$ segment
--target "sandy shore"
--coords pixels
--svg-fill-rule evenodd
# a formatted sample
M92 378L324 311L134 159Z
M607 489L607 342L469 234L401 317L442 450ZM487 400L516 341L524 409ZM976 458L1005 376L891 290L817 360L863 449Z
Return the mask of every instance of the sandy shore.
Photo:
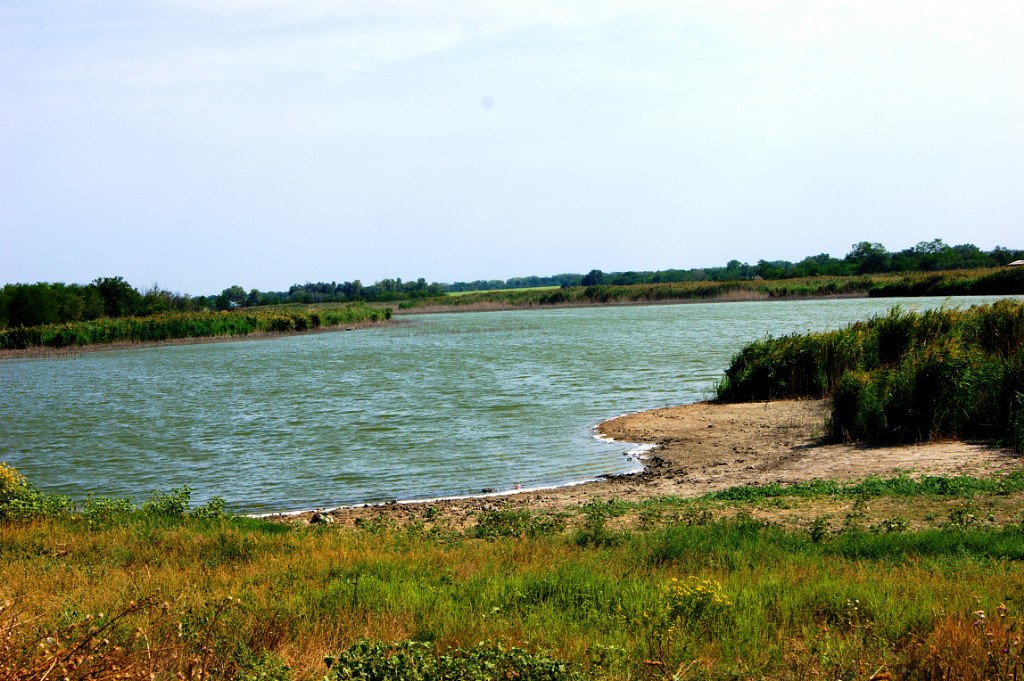
M744 485L787 484L817 479L854 480L874 475L993 475L1017 469L1021 461L1011 452L986 443L951 441L909 446L875 447L821 443L826 413L825 401L804 400L735 404L698 403L659 409L615 418L599 425L601 435L625 442L654 444L643 472L575 486L503 496L339 509L329 513L335 522L350 526L360 519L385 517L398 522L423 515L431 507L457 525L469 525L477 512L501 508L527 508L540 511L567 509L598 499L636 501L665 497L694 497L718 490ZM312 513L282 519L300 522L308 521Z

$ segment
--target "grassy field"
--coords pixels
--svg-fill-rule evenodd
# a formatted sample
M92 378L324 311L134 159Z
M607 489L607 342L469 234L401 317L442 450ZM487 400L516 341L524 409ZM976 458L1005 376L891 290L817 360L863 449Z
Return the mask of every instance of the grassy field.
M289 525L223 515L217 504L189 510L187 489L155 496L135 508L124 501L96 499L73 512L35 491L10 469L2 469L0 544L0 678L87 678L384 679L661 679L811 678L1010 679L1024 673L1023 475L992 480L950 479L871 481L856 486L818 483L791 489L736 490L695 500L664 499L648 503L595 502L548 516L520 510L483 510L471 528L457 531L431 510L396 523L386 515L352 530L326 525Z

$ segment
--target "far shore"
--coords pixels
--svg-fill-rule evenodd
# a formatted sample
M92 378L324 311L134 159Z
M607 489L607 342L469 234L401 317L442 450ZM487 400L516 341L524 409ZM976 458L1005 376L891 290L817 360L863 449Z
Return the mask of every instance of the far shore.
M691 297L656 300L622 300L603 302L570 302L548 303L541 305L518 305L495 301L481 301L463 304L441 305L427 305L404 309L394 308L393 315L406 315L467 312L473 312L578 308L660 306L673 305L744 302L762 302L808 300L859 299L871 297L864 293L835 293L824 295L792 296L771 296L761 291L742 289L729 291L717 296L709 297Z
M412 316L426 314L578 308L611 307L630 307L714 303L865 298L869 296L857 294L835 294L824 296L797 296L771 297L756 291L734 291L721 296L710 298L691 298L650 301L620 301L601 303L557 303L540 306L518 305L494 302L480 302L463 305L444 305L426 306L407 309L392 308L392 319L387 321L363 322L298 331L264 332L233 336L213 336L180 338L157 341L123 342L58 347L40 346L22 349L0 349L0 360L23 359L42 359L72 357L85 353L173 346L265 340L286 337L357 330L364 328L390 326L401 324L400 316Z
M785 485L816 480L856 481L871 476L891 477L896 475L993 476L1017 470L1022 462L1012 451L987 443L952 441L888 447L825 443L822 438L828 404L823 400L791 400L738 404L696 403L664 408L614 418L599 425L599 434L621 442L654 444L644 461L644 471L564 487L425 502L394 503L265 516L283 522L309 522L315 516L328 515L335 524L347 525L382 517L398 524L431 513L442 513L457 526L471 526L477 513L501 509L525 509L537 512L563 512L594 501L622 500L636 502L668 497L691 498L734 487L776 484Z
M365 328L393 326L402 323L393 319L387 321L365 322L354 322L343 325L323 327L298 331L268 332L260 332L243 335L191 337L152 341L104 343L76 346L56 347L41 346L23 349L0 349L0 360L21 359L43 359L73 357L85 353L177 346L269 340L287 337L360 330Z

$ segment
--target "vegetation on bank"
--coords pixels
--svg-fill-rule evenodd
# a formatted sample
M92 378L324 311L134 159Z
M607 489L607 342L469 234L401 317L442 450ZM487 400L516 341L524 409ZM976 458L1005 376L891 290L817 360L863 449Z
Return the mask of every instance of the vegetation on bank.
M166 310L136 317L126 311L142 309L123 301L139 295L121 279L105 280L107 298L94 311L99 317L83 314L69 286L44 284L18 289L41 306L29 314L23 305L18 319L68 317L79 321L0 327L0 349L80 347L93 344L161 341L222 336L243 336L255 333L299 331L387 319L391 311L361 303L240 307L216 311L205 309L189 312ZM644 304L687 301L773 299L839 296L991 295L1024 294L1024 267L981 270L965 270L933 273L771 280L669 283L624 286L596 285L582 287L503 290L431 297L425 295L409 298L399 304L399 309L469 309L475 307L508 307L523 308L559 305Z
M259 333L277 333L298 332L385 321L391 317L391 308L375 308L362 304L325 306L283 306L265 309L251 309L217 312L212 311L185 313L171 312L145 317L105 317L89 321L0 329L0 350L19 350L35 348L65 348L101 344L160 342L184 339L223 337L242 337Z
M245 307L255 307L333 303L371 303L413 299L424 296L444 294L439 285L428 285L421 279L414 283L388 279L365 287L357 281L343 285L325 284L293 286L289 292L277 294L262 293L254 289L248 292L238 286L232 286L217 295L194 297L162 290L155 286L144 292L137 290L120 277L99 278L87 285L55 283L8 284L0 288L0 328L29 327L83 321L91 321L103 318L144 317L179 312L227 311Z
M399 309L486 306L531 307L557 305L641 304L694 301L805 298L839 296L867 296L880 297L942 295L1011 295L1024 294L1024 267L991 269L848 276L829 276L768 280L702 281L629 285L598 284L580 287L495 290L440 297L426 297L399 303Z
M749 344L736 355L717 389L718 401L743 401L811 397L832 397L830 433L836 439L872 443L904 443L946 438L996 438L1019 450L1024 446L1024 302L1003 300L965 310L947 309L917 312L894 309L887 314L829 332L769 337Z
M892 253L880 243L857 242L843 258L837 258L825 253L808 256L797 262L782 260L769 261L762 259L753 265L733 259L723 266L652 271L605 272L593 270L586 274L562 274L546 277L517 277L506 280L481 280L443 285L446 292L478 291L546 286L566 287L601 285L625 286L629 285L690 282L788 279L824 276L847 277L869 274L924 272L1001 267L1024 258L1024 251L998 247L990 251L983 251L972 244L948 245L938 238Z
M434 509L412 512L399 524L389 515L351 529L327 525L290 525L225 515L218 505L189 509L187 489L152 497L138 507L126 500L94 498L78 509L40 493L12 469L0 466L0 678L134 679L213 678L250 680L361 679L390 680L515 678L524 680L805 678L1010 679L1024 674L1024 594L1020 567L1024 546L1020 506L1024 478L1015 474L987 486L956 479L893 492L884 488L802 490L791 496L782 490L758 500L666 499L638 504L596 501L552 516L512 508L480 511L475 527L460 530Z

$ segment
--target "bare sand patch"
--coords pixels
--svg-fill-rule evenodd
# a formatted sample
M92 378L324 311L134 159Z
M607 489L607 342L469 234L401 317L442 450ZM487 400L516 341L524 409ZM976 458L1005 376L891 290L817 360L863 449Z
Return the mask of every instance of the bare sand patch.
M423 504L403 504L337 509L330 514L337 523L353 524L359 519L382 517L399 522L426 512L445 514L456 526L471 524L474 513L501 508L525 508L541 511L569 509L594 500L622 499L630 502L663 497L687 498L737 486L796 483L814 480L857 480L872 476L966 475L990 476L1013 471L1021 461L1010 451L989 443L953 441L888 447L822 443L828 406L821 399L734 404L698 403L665 408L618 417L599 425L600 434L623 442L655 444L639 474L612 477L582 485L503 496L440 501ZM307 520L309 513L292 519Z

